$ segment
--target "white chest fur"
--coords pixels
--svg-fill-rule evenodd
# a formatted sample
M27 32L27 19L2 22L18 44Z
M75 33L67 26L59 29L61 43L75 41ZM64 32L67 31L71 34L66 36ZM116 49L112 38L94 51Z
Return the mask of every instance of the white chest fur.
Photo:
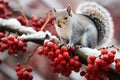
M65 26L65 25L61 27L63 28L61 28L56 25L54 26L56 26L56 30L59 36L60 36L68 40L72 39L71 38L72 32L72 26L70 25Z

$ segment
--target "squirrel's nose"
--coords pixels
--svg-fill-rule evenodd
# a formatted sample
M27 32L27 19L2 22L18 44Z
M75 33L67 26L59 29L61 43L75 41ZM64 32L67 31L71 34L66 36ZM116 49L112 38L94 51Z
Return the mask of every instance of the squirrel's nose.
M60 21L58 21L58 27L62 27L60 26L62 25Z

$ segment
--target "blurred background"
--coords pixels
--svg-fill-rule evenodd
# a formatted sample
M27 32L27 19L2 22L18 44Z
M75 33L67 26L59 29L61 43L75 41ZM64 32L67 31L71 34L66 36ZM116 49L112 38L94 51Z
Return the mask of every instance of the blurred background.
M114 29L115 29L114 33L113 44L115 44L119 46L120 42L120 36L119 38L120 30L120 0L18 0L20 4L22 7L24 13L28 16L35 15L39 17L43 17L46 16L46 12L47 12L53 8L59 9L68 7L67 6L67 5L71 5L72 7L73 12L74 12L77 6L82 3L86 1L95 1L102 5L111 13L114 23ZM54 73L50 70L50 66L49 61L45 56L38 56L36 53L32 58L30 62L30 64L33 68L33 72L32 73L34 77L33 80L87 80L83 77L80 77L79 73L74 73L74 72L69 76L71 77L65 77L59 74L55 73ZM15 71L16 63L19 62L23 62L27 56L34 48L31 46L37 46L37 44L31 43L29 41L28 50L26 53L27 54L22 54L10 56L6 54L4 54L5 52L2 54L0 54L0 58L3 59L4 62L1 64L0 65L0 80L17 80L17 76ZM13 9L17 10L19 8L18 4L15 3L15 0L7 0L5 1L9 1L12 8Z

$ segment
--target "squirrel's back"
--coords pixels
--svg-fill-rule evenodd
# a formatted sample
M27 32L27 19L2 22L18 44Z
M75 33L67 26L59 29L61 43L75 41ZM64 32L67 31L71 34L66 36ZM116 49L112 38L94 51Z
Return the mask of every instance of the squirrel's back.
M101 43L108 42L112 39L113 35L113 21L112 21L110 13L103 7L95 2L86 2L82 4L81 4L77 7L76 14L82 14L88 17L94 21L95 22L98 33L98 45L101 45Z

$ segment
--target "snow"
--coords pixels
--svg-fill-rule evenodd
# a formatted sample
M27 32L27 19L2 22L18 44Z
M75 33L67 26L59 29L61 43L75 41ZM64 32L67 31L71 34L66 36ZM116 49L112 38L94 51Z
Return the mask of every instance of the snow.
M86 48L80 48L78 49L84 53L89 56L92 55L99 56L100 55L100 51L95 48L95 49L84 47Z
M1 26L0 27L4 27L14 30L19 31L25 33L23 32L27 33L31 33L29 34L34 33L37 32L33 29L29 27L23 26L22 26L18 20L14 18L6 19L1 19L0 17L0 24Z
M41 38L42 39L46 37L47 34L50 38L51 38L58 41L60 40L56 37L57 36L51 35L52 34L48 31L45 32L41 31L39 32L37 32L33 34L27 35L23 34L23 35L19 37L26 39L24 38L29 38L33 39L36 38L34 39Z
M19 37L24 38L45 38L46 34L45 32L41 31L39 32L37 32L33 34L28 35L24 35L24 34L21 36Z

